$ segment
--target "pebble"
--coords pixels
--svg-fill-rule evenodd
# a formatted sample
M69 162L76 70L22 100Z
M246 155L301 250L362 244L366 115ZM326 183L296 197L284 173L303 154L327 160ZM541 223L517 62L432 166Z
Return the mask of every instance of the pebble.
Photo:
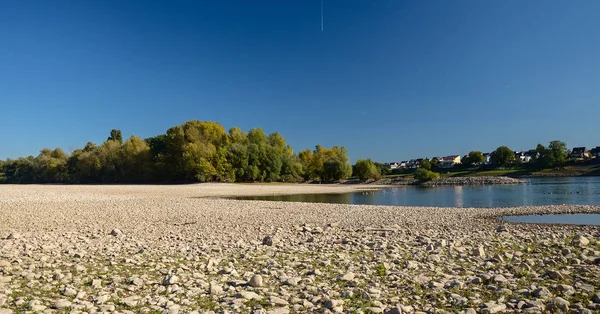
M257 287L262 287L263 285L263 279L261 275L255 274L257 275L252 276L252 277L248 283L251 286L256 288Z

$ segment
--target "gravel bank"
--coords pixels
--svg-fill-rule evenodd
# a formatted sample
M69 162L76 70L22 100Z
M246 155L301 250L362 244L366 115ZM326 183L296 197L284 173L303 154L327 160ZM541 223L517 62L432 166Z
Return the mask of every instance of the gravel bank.
M0 186L0 313L41 312L53 309L72 312L169 313L209 312L222 313L289 313L320 312L405 313L422 312L439 313L558 312L591 313L600 310L600 235L599 227L506 224L502 233L494 217L535 213L600 213L600 206L567 206L500 208L441 208L370 206L227 200L217 196L349 192L366 186L344 185L325 186L276 184L268 185L203 184L179 186Z
M505 185L524 184L528 181L502 176L480 176L478 177L449 177L437 179L426 182L419 184L425 186L448 185L467 185L471 186L476 185Z

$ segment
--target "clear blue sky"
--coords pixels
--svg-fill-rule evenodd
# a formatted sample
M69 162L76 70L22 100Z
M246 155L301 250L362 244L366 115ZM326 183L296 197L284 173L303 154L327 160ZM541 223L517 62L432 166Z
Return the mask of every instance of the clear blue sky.
M0 159L37 154L42 147L61 147L69 152L90 142L102 143L113 127L145 138L163 133L170 127L192 119L218 121L227 129L237 125L245 130L260 126L267 132L279 131L296 151L321 146L346 145L352 160L367 157L382 161L467 153L471 150L489 151L503 144L520 151L554 139L566 141L569 147L600 145L600 1L476 1L324 0L324 29L321 33L320 0L286 1L90 1L0 0Z

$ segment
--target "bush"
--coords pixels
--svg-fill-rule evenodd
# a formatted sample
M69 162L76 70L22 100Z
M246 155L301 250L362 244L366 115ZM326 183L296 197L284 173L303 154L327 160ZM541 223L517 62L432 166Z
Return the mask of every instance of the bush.
M437 179L440 177L439 173L433 172L426 169L420 168L415 171L414 176L415 179L421 181L428 181L432 180Z
M370 158L365 160L361 159L356 162L355 169L355 174L360 180L375 179L381 179L381 174L375 164Z

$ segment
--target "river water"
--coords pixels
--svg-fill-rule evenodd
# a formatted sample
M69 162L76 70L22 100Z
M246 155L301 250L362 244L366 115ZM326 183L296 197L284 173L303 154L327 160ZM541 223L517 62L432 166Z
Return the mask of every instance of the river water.
M380 191L360 192L341 194L309 194L274 196L243 197L239 199L329 203L407 206L460 207L503 207L568 204L591 205L600 205L600 177L565 177L563 178L529 178L530 184L516 185L466 186L448 186L426 187L403 186L386 188Z

